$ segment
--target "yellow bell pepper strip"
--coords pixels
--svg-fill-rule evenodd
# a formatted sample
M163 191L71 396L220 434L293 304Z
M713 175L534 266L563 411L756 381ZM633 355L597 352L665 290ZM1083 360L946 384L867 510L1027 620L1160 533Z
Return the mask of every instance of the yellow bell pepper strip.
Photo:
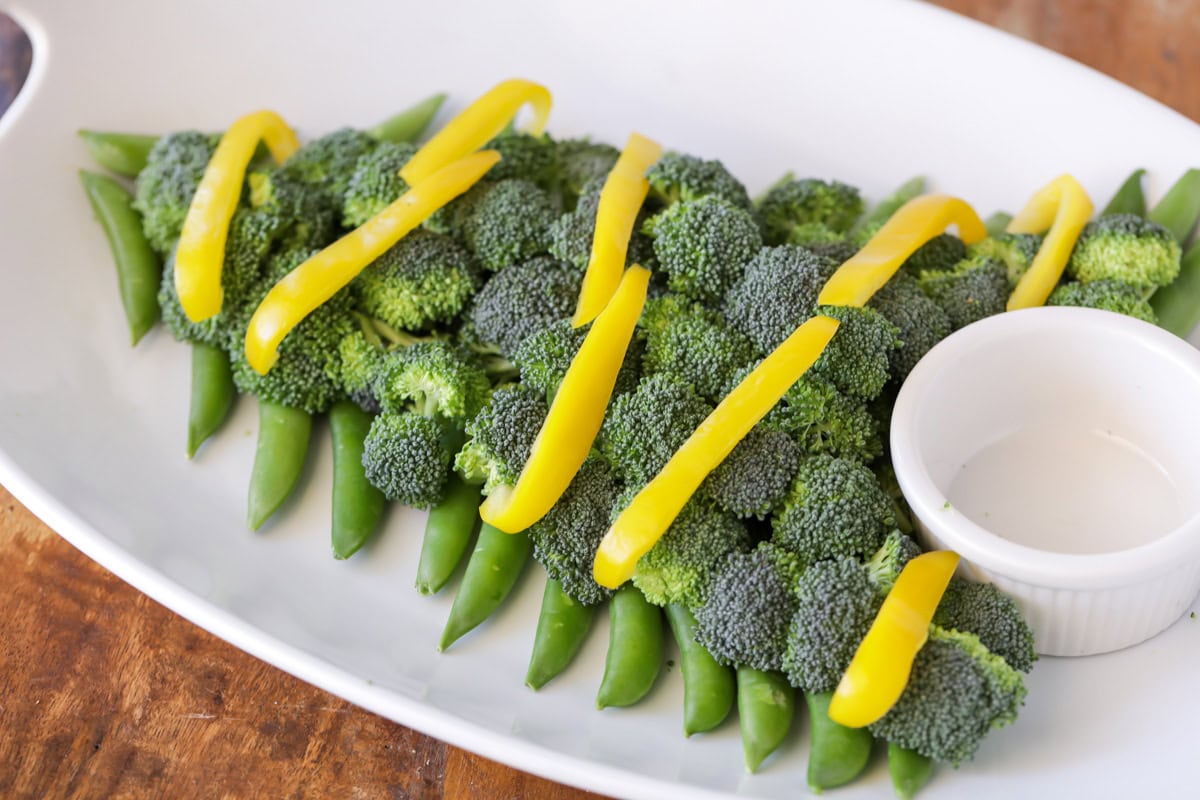
M933 615L959 562L959 556L951 551L935 551L922 554L906 564L851 661L836 690L829 707L829 715L832 720L847 727L861 728L882 718L901 696L908 681L914 659L927 640Z
M221 312L223 297L221 278L228 227L240 198L245 172L261 139L265 142L272 157L278 163L285 161L299 146L296 135L280 116L270 111L263 110L246 115L235 121L223 135L208 164L185 217L175 256L174 279L181 306L189 319L198 323Z
M441 207L466 191L500 160L500 154L492 149L475 153L445 167L411 188L377 215L299 265L272 287L251 318L245 338L245 351L248 362L259 374L266 374L278 358L278 347L287 334L308 315L344 287L367 266Z
M654 546L710 472L724 460L736 445L780 400L786 392L815 362L838 329L839 321L825 316L815 316L800 326L733 389L675 453L664 467L636 496L610 527L599 547L594 564L594 578L600 585L615 589L632 577L639 559Z
M600 196L590 258L582 283L578 305L573 320L574 327L580 327L592 321L604 308L620 283L629 243L638 214L650 188L644 174L662 155L661 145L635 132L630 135L625 147L607 178Z
M1068 173L1053 180L1034 195L1026 206L1008 225L1007 233L1040 233L1049 230L1029 268L1018 282L1007 303L1007 311L1043 305L1059 281L1081 232L1093 213L1094 206L1083 187Z
M957 225L963 243L971 244L987 237L985 226L971 206L961 199L945 195L930 194L917 197L904 204L855 255L839 267L826 283L818 299L818 305L864 306L874 293L881 288L919 247L943 232L951 225Z
M510 79L500 83L480 97L449 122L420 148L400 171L400 175L410 186L414 186L449 164L479 149L505 129L523 105L529 104L533 106L534 120L526 131L537 136L544 130L550 112L552 100L549 91L542 85L524 79Z
M495 489L480 507L480 515L484 522L509 533L520 532L541 519L562 495L584 462L600 429L620 369L644 305L650 276L650 270L635 265L626 270L612 299L594 322L572 362L551 404L549 412L532 447L530 456L515 486Z

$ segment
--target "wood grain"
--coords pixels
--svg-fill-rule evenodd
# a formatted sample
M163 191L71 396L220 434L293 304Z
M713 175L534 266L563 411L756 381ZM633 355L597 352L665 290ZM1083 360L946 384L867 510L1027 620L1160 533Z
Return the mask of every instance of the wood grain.
M576 800L597 797L516 771L429 738L370 714L254 659L188 623L126 585L75 551L0 488L0 574L5 576L0 599L0 798L285 797ZM937 4L1045 45L1119 79L1195 119L1200 119L1200 81L1187 79L1200 73L1200 30L1200 0L934 0ZM0 113L7 107L29 66L29 45L7 18L0 14Z

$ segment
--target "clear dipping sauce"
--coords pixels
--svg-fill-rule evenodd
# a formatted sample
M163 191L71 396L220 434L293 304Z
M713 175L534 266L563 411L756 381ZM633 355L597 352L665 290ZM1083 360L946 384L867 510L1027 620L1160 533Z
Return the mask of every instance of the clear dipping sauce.
M1106 430L1057 426L1027 426L984 447L963 464L954 477L947 493L951 505L978 525L1011 542L1051 552L1075 554L1091 554L1120 551L1146 544L1167 534L1185 521L1186 513L1180 491L1165 468L1135 444Z

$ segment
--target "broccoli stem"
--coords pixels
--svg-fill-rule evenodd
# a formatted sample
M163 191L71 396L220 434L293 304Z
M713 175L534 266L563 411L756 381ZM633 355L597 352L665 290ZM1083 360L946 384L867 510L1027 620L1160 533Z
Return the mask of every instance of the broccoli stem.
M1147 215L1148 219L1168 229L1181 245L1185 244L1200 217L1200 169L1193 168L1184 173Z
M1123 213L1146 217L1147 208L1142 183L1146 170L1138 168L1134 171L1122 184L1101 213L1101 216Z
M228 416L234 404L237 394L228 353L221 348L199 342L192 342L191 347L192 352L191 393L189 411L187 453L189 458L193 457L202 443L218 430Z
M385 142L414 142L422 135L446 99L446 94L439 93L425 99L369 128L366 133L377 140Z
M248 501L248 526L256 531L287 499L299 481L306 460L312 425L312 416L305 411L275 403L259 398L259 427L254 464L250 481Z

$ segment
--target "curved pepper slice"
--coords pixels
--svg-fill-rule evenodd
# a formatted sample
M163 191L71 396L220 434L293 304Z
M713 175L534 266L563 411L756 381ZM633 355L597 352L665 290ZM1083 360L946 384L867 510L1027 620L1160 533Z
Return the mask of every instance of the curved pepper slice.
M832 720L848 727L861 728L882 718L901 696L908 681L914 659L927 640L933 615L958 564L959 556L951 551L933 551L918 556L907 563L883 603L874 622L859 646L830 703L829 715Z
M590 257L572 324L578 328L595 319L615 292L623 274L628 246L638 214L650 188L644 174L662 155L661 144L633 132L606 180L600 196Z
M615 294L589 330L580 349L574 358L555 396L545 421L533 445L530 456L515 486L495 489L480 508L480 515L484 522L509 533L520 532L542 518L564 493L586 458L600 427L622 363L644 305L650 274L648 269L635 265L627 269Z
M413 186L376 216L299 265L274 285L255 311L248 327L245 340L246 356L249 363L259 374L266 374L278 358L278 347L286 335L309 314L348 284L363 269L437 210L475 184L501 157L496 151L488 150L472 154L443 168L421 183Z
M176 252L174 278L181 305L188 318L197 323L221 312L223 297L221 278L228 227L238 204L246 171L260 140L265 142L273 159L278 163L285 161L299 146L296 135L280 116L270 111L263 110L246 115L235 121L223 135L204 173L185 217Z
M601 542L594 562L594 578L599 584L614 589L632 577L638 561L662 536L709 473L723 461L737 444L780 400L786 392L818 358L839 327L838 320L817 315L801 325L730 392L618 517Z
M1007 311L1043 305L1059 281L1080 233L1093 213L1094 207L1085 190L1071 175L1065 174L1053 180L1034 195L1025 207L1008 225L1007 233L1040 233L1049 230L1029 268L1018 282L1007 303Z
M436 134L426 142L400 170L400 176L411 186L418 184L445 166L477 150L503 131L524 104L532 104L535 116L527 132L538 136L544 129L551 109L551 95L543 85L521 79L510 79L500 83L480 97L449 122Z
M819 305L862 306L890 279L903 263L922 245L943 232L950 225L958 225L960 239L968 245L986 237L985 226L971 206L961 199L945 195L922 195L904 204L855 255L839 267L826 283L818 299Z

